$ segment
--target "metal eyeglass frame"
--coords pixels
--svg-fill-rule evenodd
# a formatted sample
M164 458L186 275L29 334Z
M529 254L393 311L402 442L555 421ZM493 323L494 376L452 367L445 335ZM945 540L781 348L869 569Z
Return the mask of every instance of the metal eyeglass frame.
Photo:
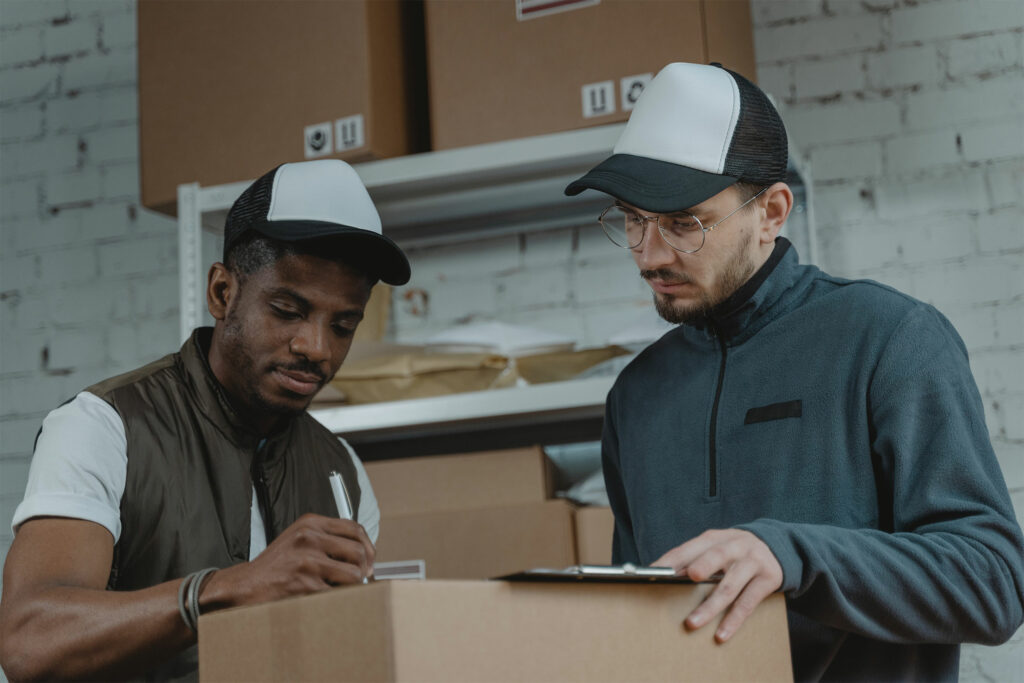
M665 230L661 223L662 216L653 216L642 214L630 208L615 204L606 208L601 214L598 219L607 238L617 247L633 250L643 244L647 226L650 222L655 221L666 244L675 251L690 254L695 253L701 249L706 242L706 234L756 199L771 186L766 186L720 220L709 226L705 227L698 217L685 211L679 212L692 218L700 229L702 238L701 245L692 250L679 249L670 242ZM614 241L605 226L604 218L607 213L614 209L634 212L641 220L643 224L640 239L635 245L627 246L620 245Z

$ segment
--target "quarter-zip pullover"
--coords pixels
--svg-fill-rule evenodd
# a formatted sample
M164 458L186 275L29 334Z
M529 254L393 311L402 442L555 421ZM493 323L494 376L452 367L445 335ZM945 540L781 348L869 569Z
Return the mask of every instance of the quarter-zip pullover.
M932 307L875 282L842 280L800 263L791 245L781 237L768 261L743 287L698 323L676 327L640 354L620 375L608 397L602 450L606 482L615 517L614 562L648 563L707 529L737 527L752 531L768 545L783 567L795 674L797 680L956 680L960 642L999 643L1009 638L1024 619L1024 544L986 428L981 398L969 369L966 349L950 323Z

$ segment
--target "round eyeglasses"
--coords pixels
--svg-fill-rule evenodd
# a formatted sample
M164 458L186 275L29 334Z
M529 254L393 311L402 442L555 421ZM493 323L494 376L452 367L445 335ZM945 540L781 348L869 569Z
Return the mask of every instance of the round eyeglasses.
M663 239L674 250L685 253L695 253L704 246L706 234L759 197L769 187L765 187L734 210L712 225L705 227L697 217L685 211L655 216L641 214L634 210L618 204L613 205L604 210L600 216L599 221L605 233L612 243L625 249L636 249L643 241L648 222L656 222Z

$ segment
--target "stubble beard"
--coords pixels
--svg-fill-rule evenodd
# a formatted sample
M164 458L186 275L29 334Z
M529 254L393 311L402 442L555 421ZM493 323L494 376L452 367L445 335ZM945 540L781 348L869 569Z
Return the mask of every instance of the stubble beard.
M727 265L710 289L701 289L699 293L699 301L695 303L685 303L670 295L654 292L653 297L655 307L660 317L672 324L680 324L693 323L707 318L715 306L724 301L746 283L756 270L756 264L744 253L742 240L737 249L726 261ZM656 277L672 282L693 282L687 275L665 269L650 271L641 271L641 275L645 280Z

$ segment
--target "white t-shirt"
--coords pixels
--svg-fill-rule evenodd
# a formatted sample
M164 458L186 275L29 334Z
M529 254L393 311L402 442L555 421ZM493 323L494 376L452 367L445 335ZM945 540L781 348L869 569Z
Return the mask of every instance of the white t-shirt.
M121 534L120 505L126 483L127 461L127 444L123 421L111 405L91 393L81 392L70 402L50 412L44 420L31 463L25 497L14 513L12 529L31 518L41 516L67 517L91 521L108 528L116 544ZM379 508L365 469L351 447L344 439L340 440L352 458L361 492L358 518L372 541L376 544L380 520ZM250 561L266 547L264 525L253 488L251 509Z

